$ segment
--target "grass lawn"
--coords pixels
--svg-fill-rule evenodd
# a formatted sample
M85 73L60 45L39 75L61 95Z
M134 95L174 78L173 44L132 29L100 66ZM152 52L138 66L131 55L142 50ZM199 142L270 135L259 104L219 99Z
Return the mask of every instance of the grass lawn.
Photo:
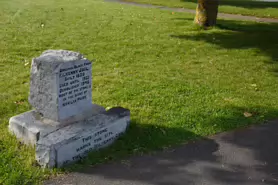
M238 14L255 16L259 17L263 17L278 18L278 2L265 2L253 0L220 0L219 12L223 13ZM183 8L196 9L197 1L198 0L122 0L125 1L135 2L147 4L160 5L170 7L176 7Z
M219 27L205 31L192 26L193 15L158 10L127 6L95 0L47 0L0 0L0 101L0 184L36 184L58 171L43 170L36 166L34 160L34 149L19 144L15 138L7 132L8 119L13 116L32 109L28 103L29 77L31 58L39 55L43 51L49 49L65 49L82 52L89 60L96 59L93 68L93 98L94 102L107 107L120 105L131 110L132 122L128 132L116 142L113 146L99 152L94 152L77 165L72 166L72 170L85 164L90 165L131 155L136 155L174 145L183 143L189 140L261 122L278 116L278 80L277 76L278 46L278 24L262 24L251 22L236 22L228 20L219 20ZM250 117L245 117L244 112L252 113Z

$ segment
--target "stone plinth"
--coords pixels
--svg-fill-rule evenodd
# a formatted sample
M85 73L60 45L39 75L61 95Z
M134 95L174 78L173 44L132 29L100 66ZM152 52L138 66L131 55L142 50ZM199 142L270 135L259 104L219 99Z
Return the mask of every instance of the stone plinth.
M108 111L107 113L94 116L85 121L70 125L56 131L50 133L42 139L37 142L36 153L36 158L39 164L45 167L53 168L54 167L60 167L78 160L85 156L89 152L93 150L97 150L101 148L105 147L109 145L114 141L123 133L124 133L129 124L130 120L130 115L129 110L121 108L116 108L120 110L116 113L112 113L112 114Z
M113 108L107 111L101 106L92 103L92 63L81 55L80 53L62 50L48 50L32 61L29 101L34 110L9 118L9 130L21 141L26 144L36 145L36 159L41 166L46 167L59 167L77 160L85 156L90 151L105 147L112 143L120 134L124 133L130 122L130 110L119 107Z
M74 123L86 120L89 117L106 112L104 108L98 105L93 104L91 109L86 114L86 116L82 114L71 118L68 122L65 122L61 123L53 120L42 117L42 115L35 110L34 110L27 112L21 114L10 118L9 123L9 128L10 132L14 133L19 140L25 144L36 145L36 142L45 135L58 129L68 125Z

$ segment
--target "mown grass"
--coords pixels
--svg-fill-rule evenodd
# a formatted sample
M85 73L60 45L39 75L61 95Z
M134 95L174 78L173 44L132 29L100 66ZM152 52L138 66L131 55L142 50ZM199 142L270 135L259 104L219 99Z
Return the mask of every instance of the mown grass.
M278 2L268 2L253 0L220 0L219 12L223 13L238 14L254 16L261 17L278 18ZM196 9L197 4L197 0L122 0L124 1L135 2L147 4L160 5L170 7L187 8L192 9Z
M78 166L91 165L109 160L117 159L130 155L136 155L174 145L183 143L190 140L224 131L246 126L277 117L278 113L277 74L278 47L277 24L265 24L219 20L219 26L210 30L200 30L192 25L193 16L182 13L171 14L171 12L112 4L96 0L85 0L81 1L73 0L48 1L36 0L1 0L0 5L0 68L1 75L0 88L0 184L38 184L42 180L59 172L55 170L43 170L35 165L33 148L21 145L15 138L8 133L8 118L31 109L28 100L30 63L32 58L39 55L43 51L49 49L65 49L82 52L89 60L95 59L93 67L93 101L106 107L110 107L119 105L131 109L132 122L128 132L112 146L99 152L94 152L77 165L73 166L72 171ZM252 113L252 117L245 117L244 112Z

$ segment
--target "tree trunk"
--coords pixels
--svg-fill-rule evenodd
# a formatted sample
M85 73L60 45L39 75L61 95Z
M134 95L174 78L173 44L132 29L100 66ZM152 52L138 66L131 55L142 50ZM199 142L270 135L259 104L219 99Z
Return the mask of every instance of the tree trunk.
M196 10L195 23L200 25L201 26L207 27L216 25L217 16L218 10L219 0L198 0L198 2Z

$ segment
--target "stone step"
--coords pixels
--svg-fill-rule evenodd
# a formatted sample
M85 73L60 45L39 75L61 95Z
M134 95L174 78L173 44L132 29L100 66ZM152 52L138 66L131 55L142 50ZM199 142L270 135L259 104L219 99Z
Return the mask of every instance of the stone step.
M86 121L73 124L67 126L48 134L39 140L36 145L36 159L41 166L50 168L57 167L61 167L65 165L78 160L86 156L88 152L102 148L107 146L114 142L121 134L125 132L129 124L130 120L129 110L122 108L113 108L105 114L100 114L92 117ZM114 111L117 109L119 111Z

